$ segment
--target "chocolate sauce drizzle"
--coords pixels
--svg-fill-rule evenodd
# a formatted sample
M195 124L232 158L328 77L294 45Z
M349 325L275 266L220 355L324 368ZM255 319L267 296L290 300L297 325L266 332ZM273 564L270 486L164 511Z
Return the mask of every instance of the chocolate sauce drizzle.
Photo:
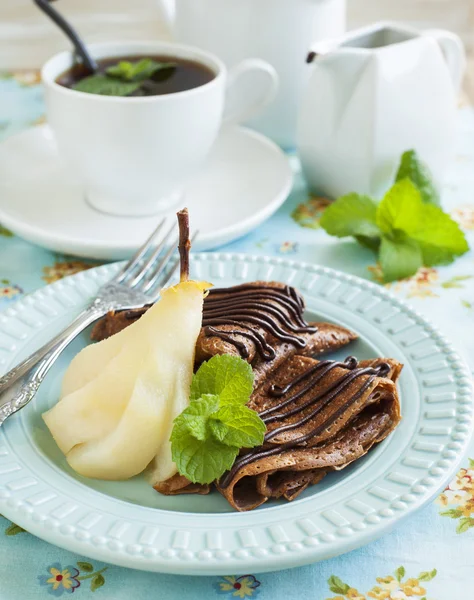
M300 390L270 408L258 413L266 424L282 421L291 416L299 414L308 408L313 407L310 412L295 422L287 425L283 425L265 434L264 443L268 443L275 437L284 432L298 428L310 421L317 415L354 381L365 374L369 376L358 390L329 417L321 424L309 432L285 443L263 450L261 446L237 458L231 470L223 478L219 484L224 488L228 486L239 469L253 462L302 445L310 439L322 433L336 421L353 404L360 399L376 377L386 377L390 371L390 367L386 362L374 367L359 368L357 358L350 356L343 362L339 362L327 360L319 363L294 379L284 387L272 385L267 393L274 398L282 398L301 383L306 382ZM342 368L348 370L328 388L322 391L316 391L306 402L286 412L278 412L283 408L293 403L313 388L334 368Z
M267 362L273 360L276 355L275 350L260 332L250 326L257 326L281 342L290 343L301 349L307 346L306 338L296 335L303 333L314 333L317 329L309 325L303 318L304 303L302 298L293 287L273 288L266 285L255 285L243 284L229 289L225 288L211 289L204 303L203 324L205 335L218 337L234 346L242 358L248 358L249 352L246 344L235 339L235 336L241 336L252 341L260 357ZM224 331L217 328L217 326L230 326L240 328Z

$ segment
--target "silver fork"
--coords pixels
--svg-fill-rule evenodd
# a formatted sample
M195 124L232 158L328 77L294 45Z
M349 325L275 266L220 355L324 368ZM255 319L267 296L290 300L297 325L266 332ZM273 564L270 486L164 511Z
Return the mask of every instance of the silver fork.
M96 297L68 327L6 374L0 378L0 427L8 417L28 404L33 398L49 370L62 352L86 327L112 310L136 309L157 301L162 288L168 283L179 265L179 259L174 262L170 271L164 274L178 243L178 236L175 232L176 222L158 242L159 235L166 223L165 218L145 243L125 266L107 283L100 288ZM170 238L172 242L165 248Z

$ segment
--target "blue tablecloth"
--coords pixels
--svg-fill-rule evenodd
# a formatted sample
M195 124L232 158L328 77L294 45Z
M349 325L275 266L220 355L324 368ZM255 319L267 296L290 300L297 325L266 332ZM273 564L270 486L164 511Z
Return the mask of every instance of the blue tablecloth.
M474 459L473 442L456 478L434 503L400 524L391 534L361 549L335 559L303 568L263 575L237 573L224 577L183 577L145 573L98 563L47 544L0 517L0 600L31 600L74 593L78 598L129 599L229 599L290 600L294 599L323 600L467 600L474 597ZM327 203L324 199L309 196L299 175L292 195L276 215L250 235L224 248L229 251L284 256L329 266L371 279L379 280L379 272L372 253L351 242L332 239L319 228L318 221ZM470 252L449 267L421 269L415 277L389 286L394 293L409 300L415 307L433 321L450 337L473 369L474 365L474 253ZM13 235L0 225L0 310L41 286L91 266L92 262L55 254L32 245ZM443 193L443 205L461 225L474 248L474 112L466 106L459 111L459 134L457 154ZM14 73L0 77L0 136L4 138L43 120L42 92L37 73Z

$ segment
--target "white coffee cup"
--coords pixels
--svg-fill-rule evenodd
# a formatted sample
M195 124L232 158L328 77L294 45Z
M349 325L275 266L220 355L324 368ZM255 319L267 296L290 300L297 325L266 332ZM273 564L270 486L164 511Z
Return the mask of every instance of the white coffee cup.
M211 69L216 75L211 81L193 89L165 95L141 97L115 97L84 93L70 89L56 83L56 78L73 66L74 58L72 52L63 52L50 59L41 70L45 88L47 117L56 138L60 154L84 186L85 198L94 208L110 214L126 216L141 216L156 213L168 209L181 199L186 185L203 165L223 123L236 124L256 114L274 98L278 85L278 77L273 67L258 58L243 61L228 73L222 61L212 54L192 47L173 43L151 42L99 43L88 47L94 59L136 56L166 56L193 60ZM257 92L250 98L241 92L247 87L249 80L254 81Z

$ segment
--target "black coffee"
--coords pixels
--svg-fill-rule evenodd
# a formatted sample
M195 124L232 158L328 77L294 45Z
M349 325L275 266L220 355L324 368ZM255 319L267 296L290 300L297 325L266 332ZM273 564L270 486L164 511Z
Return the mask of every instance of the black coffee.
M124 56L97 60L98 70L92 77L82 63L78 63L56 78L56 82L65 87L95 94L118 96L149 96L171 94L188 90L202 86L215 78L215 73L208 67L195 61L169 56Z

